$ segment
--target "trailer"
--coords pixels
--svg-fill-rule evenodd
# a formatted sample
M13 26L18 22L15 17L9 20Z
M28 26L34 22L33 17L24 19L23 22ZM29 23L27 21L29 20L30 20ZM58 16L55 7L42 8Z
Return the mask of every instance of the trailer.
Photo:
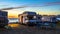
M4 26L8 25L8 13L4 11L1 11L0 9L0 27L4 27Z

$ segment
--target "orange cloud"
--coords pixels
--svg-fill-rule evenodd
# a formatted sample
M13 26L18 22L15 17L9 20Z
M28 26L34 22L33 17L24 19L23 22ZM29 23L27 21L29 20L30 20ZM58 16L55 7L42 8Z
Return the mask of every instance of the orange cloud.
M18 18L18 14L14 13L9 13L8 16L8 18Z

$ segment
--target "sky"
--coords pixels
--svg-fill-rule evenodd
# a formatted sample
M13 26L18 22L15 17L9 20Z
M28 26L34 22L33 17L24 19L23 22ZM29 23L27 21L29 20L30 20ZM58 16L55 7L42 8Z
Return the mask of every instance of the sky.
M17 17L18 17L18 14L20 14L24 12L25 11L32 11L42 15L60 15L60 0L0 0L0 9L13 7L20 7L27 6L27 7L15 9L9 10L4 10L8 12L8 17L14 17L12 18Z

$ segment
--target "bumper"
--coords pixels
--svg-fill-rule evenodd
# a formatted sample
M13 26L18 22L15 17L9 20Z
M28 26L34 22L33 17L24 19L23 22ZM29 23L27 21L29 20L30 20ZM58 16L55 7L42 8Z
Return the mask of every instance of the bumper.
M54 23L40 23L36 25L39 27L50 28L55 28L56 26L56 24Z

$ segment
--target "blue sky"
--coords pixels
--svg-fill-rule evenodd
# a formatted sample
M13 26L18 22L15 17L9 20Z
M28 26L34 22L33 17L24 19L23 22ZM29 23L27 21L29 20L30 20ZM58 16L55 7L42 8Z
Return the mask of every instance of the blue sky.
M26 10L30 11L34 11L38 12L36 11L41 12L39 11L43 12L52 14L52 13L56 14L60 14L60 0L0 0L0 9L5 8L13 7L24 6L33 6L31 7L23 8L25 12L25 10L28 11ZM50 6L45 6L48 4ZM37 6L37 7L33 7L36 6ZM38 7L38 6L39 6L40 7ZM41 6L42 6L42 7L41 8ZM20 9L19 8L19 10L20 10Z
M0 7L2 8L7 6L7 7L12 7L13 6L14 7L14 6L21 6L21 5L44 5L45 3L49 3L50 2L51 3L51 2L60 2L60 0L0 0ZM2 7L1 7L2 6Z

